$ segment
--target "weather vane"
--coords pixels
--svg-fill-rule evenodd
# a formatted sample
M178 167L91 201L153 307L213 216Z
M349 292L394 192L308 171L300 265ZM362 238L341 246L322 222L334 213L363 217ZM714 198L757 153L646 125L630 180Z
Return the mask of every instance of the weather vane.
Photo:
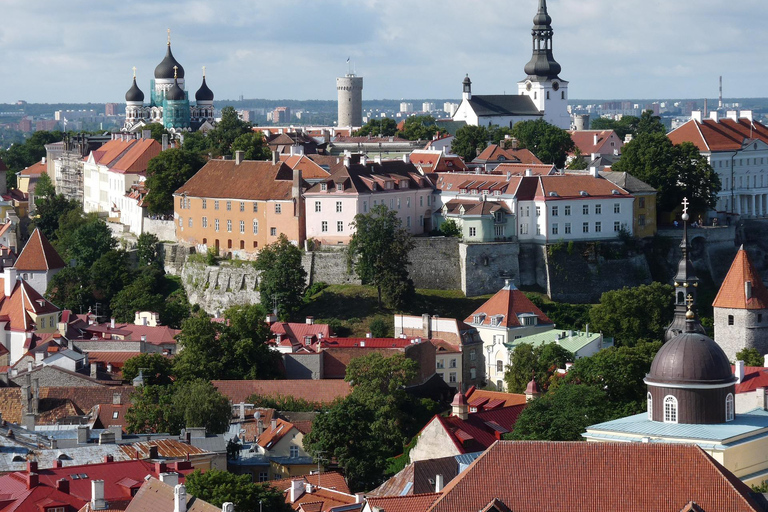
M174 76L175 80L177 78L177 74L178 66L175 66L173 67L174 71Z

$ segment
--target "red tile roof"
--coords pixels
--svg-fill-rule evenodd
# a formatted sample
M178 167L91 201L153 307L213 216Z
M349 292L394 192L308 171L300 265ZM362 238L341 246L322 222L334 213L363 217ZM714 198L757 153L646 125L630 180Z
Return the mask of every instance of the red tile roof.
M763 387L768 387L768 368L760 367L745 366L744 371L744 377L740 383L735 384L735 393L745 393L754 391L758 388ZM735 369L734 364L731 369Z
M737 253L713 303L713 307L751 310L768 308L768 291L763 283L759 273L755 269L747 253L742 246ZM746 282L751 283L751 297L747 299L746 288Z
M34 177L38 177L45 173L47 174L47 164L44 162L38 162L24 169L19 173L23 176Z
M524 176L529 173L534 176L550 175L555 174L558 172L557 168L551 164L533 164L511 163L506 163L496 166L492 172L495 174L502 174L511 173L512 176Z
M497 326L509 328L512 327L519 327L522 325L517 315L526 314L534 314L538 319L539 325L544 324L552 324L553 322L519 290L514 285L510 284L503 288L488 300L464 320L467 324L491 326L493 318L501 315L501 319ZM474 323L475 316L484 315L480 324Z
M285 163L274 164L269 161L252 161L246 160L238 165L234 160L211 160L174 193L178 195L186 194L191 197L224 198L256 200L290 200L292 196L292 180L293 172Z
M121 173L140 174L145 174L149 160L160 154L162 149L160 144L154 139L139 139L124 152L117 162L114 162L110 167L110 171Z
M367 502L371 510L381 510L387 512L426 512L429 508L441 495L440 493L430 493L428 494L417 494L401 496L379 497L368 497Z
M275 423L275 427L270 426L263 431L257 438L256 443L264 449L269 450L273 448L281 439L293 429L295 428L293 424L285 420L278 418Z
M269 483L271 486L281 491L285 491L286 489L290 489L292 480L301 480L314 486L319 486L324 488L336 490L345 493L350 493L349 488L342 474L334 471L295 476L288 478L271 481Z
M248 397L254 394L273 397L282 396L289 396L306 400L313 403L329 404L337 398L343 398L351 393L351 386L342 380L334 379L325 379L321 380L215 380L211 382L217 389L234 403L247 402Z
M292 169L297 169L301 170L303 179L320 179L327 178L330 174L330 169L326 169L307 155L291 155L281 154L279 159Z
M0 316L7 316L9 322L6 328L15 331L31 331L33 322L30 312L38 315L58 312L59 309L40 295L27 281L19 280L10 297L5 298L0 306Z
M328 324L316 324L280 322L276 322L270 325L270 330L272 334L280 334L282 339L280 343L284 345L287 343L293 345L305 345L305 337L310 336L314 342L319 338L329 338L331 333L330 328Z
M478 389L472 385L465 394L468 403L472 406L476 405L482 401L487 407L495 402L505 407L517 405L525 404L527 400L524 394L507 393L501 392Z
M457 449L462 453L470 453L485 450L504 434L512 431L519 415L528 404L521 404L510 407L506 407L469 414L467 419L463 420L456 416L443 417L436 415L432 421L439 421L452 440Z
M761 509L750 496L750 489L696 445L670 444L500 441L494 445L444 488L442 496L431 506L429 512L460 512L483 510L495 497L515 512L539 512L553 509L577 512L602 512L612 510L631 510L679 512L691 501L695 501L705 511L755 512Z
M495 144L491 144L482 151L473 161L473 163L484 163L489 161L494 162L506 162L526 164L543 164L532 152L527 149L505 149Z
M41 231L36 228L30 237L14 265L15 268L20 271L44 271L65 268L66 264Z
M757 139L768 144L768 127L756 121L751 122L747 119L743 118L736 120L724 118L717 122L711 119L707 119L700 122L692 120L669 133L668 136L675 145L684 142L691 142L701 151L708 152L741 150L745 141Z
M618 137L613 130L573 130L568 132L574 143L575 147L579 150L581 154L588 158L594 153L606 153L603 148L609 141L612 137L617 144L612 147L608 146L609 152L613 153L613 149L619 149L623 146L623 142ZM597 141L594 140L597 135Z
M540 184L537 191L537 198L550 201L577 198L628 198L632 197L628 192L609 180L602 178L595 178L589 175L579 175L568 174L555 176L542 176L538 178ZM582 192L586 192L586 196L582 196Z
M460 193L462 189L469 191L476 190L479 192L483 190L494 191L499 191L503 194L514 194L522 178L513 176L508 180L506 175L492 174L456 173L442 173L440 174L430 174L429 178L434 182L437 189L446 192Z

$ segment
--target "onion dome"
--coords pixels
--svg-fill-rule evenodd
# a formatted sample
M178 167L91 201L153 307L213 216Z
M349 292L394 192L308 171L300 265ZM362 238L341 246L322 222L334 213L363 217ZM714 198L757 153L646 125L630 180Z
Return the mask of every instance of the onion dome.
M179 85L177 79L174 80L174 85L170 88L166 94L166 99L170 101L181 101L187 99L184 92Z
M130 89L126 92L125 97L126 102L144 102L144 94L139 88L136 81L136 77L134 76L132 85Z
M451 404L453 406L466 406L467 402L466 398L463 393L460 391L455 394L455 395L453 400Z
M528 395L533 395L537 396L541 394L541 390L538 385L534 377L528 383L526 387L525 394Z
M533 22L535 26L547 26L551 25L552 19L548 14L546 4L546 0L540 0L538 13L533 17Z
M157 79L173 79L175 76L179 78L184 78L184 69L174 57L171 50L170 39L167 46L167 52L165 57L161 63L156 66L154 73L154 77ZM177 71L175 75L175 67Z
M463 83L465 85L471 85L471 81L467 74L463 80L462 84Z
M538 81L558 78L561 68L560 64L555 61L552 51L552 41L553 31L551 27L552 20L547 11L546 0L540 0L538 11L533 20L534 25L532 30L533 44L533 52L531 60L525 65L524 70L530 79Z
M195 99L198 101L213 101L214 97L214 93L210 90L206 83L205 75L203 78L202 84L195 94Z

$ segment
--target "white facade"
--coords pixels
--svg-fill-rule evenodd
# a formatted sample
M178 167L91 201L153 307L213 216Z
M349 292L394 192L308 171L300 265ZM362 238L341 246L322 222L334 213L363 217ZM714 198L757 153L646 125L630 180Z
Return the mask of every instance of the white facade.
M566 130L571 129L571 117L568 111L568 82L561 80L533 81L528 80L524 80L518 83L518 93L530 97L536 106L542 113L546 122Z
M455 121L463 121L472 126L477 126L481 125L486 126L497 125L503 127L511 127L515 124L522 121L527 121L540 119L540 116L527 116L523 115L517 116L493 115L479 117L475 112L468 100L463 100L451 118Z
M436 372L445 382L454 387L458 387L462 380L462 355L457 346L456 352L442 352L436 351L435 355L436 359Z

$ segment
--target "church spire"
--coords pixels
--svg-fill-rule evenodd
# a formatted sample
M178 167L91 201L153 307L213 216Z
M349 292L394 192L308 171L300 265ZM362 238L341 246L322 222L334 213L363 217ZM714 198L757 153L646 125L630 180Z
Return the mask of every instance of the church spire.
M525 66L524 70L531 81L544 81L557 78L561 70L560 64L555 61L552 51L552 41L553 31L551 25L552 20L547 11L546 0L539 0L539 7L537 13L533 19L532 39L533 41L532 58Z

